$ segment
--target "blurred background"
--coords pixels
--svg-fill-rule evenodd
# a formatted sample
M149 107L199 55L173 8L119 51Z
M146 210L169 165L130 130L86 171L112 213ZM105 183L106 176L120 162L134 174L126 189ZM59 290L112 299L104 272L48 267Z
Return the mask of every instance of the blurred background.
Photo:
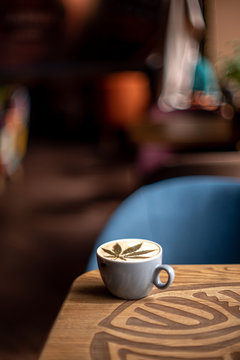
M0 321L0 359L37 359L55 318L73 280L83 273L94 243L104 225L121 201L141 185L180 175L207 174L240 177L240 119L240 30L238 23L240 4L237 0L151 0L13 0L0 2L0 42L1 46L0 67Z

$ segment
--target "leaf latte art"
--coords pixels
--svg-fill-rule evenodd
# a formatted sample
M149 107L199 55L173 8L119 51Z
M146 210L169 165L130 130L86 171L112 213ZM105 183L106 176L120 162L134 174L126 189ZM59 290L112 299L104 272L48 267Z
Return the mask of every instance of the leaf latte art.
M100 252L101 251L100 255L106 258L114 260L122 260L122 261L151 259L151 258L159 253L159 247L151 242L143 241L134 244L127 242L122 242L118 241L110 244L111 246L104 244L101 248Z

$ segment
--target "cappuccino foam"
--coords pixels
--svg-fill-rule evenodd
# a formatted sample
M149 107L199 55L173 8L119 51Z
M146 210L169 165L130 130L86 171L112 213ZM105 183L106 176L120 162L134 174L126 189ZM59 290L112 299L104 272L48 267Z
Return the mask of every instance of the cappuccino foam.
M97 252L101 257L112 260L124 262L134 262L141 261L153 258L160 253L160 246L152 241L140 239L119 239L103 244L98 248Z

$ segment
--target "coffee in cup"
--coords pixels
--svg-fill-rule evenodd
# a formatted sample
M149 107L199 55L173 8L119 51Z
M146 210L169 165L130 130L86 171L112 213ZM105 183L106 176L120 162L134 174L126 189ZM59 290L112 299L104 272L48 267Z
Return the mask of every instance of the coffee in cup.
M105 243L98 247L97 252L97 258L99 270L104 283L110 292L117 297L127 299L138 299L146 296L150 291L154 285L160 289L165 289L174 281L174 271L172 267L168 265L162 265L162 249L160 245L152 241L144 239L136 239L130 238L128 239L121 239L115 240ZM159 277L160 271L165 271L168 275L168 279L166 283L162 283Z

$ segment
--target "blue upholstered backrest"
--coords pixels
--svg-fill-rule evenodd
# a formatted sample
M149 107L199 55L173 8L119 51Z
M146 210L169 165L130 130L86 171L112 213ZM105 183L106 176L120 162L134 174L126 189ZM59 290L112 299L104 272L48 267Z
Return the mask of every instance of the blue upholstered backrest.
M164 180L150 185L143 186L121 203L108 222L96 242L87 267L87 271L97 268L95 252L97 247L104 242L121 238L139 238L148 239L158 242L163 248L163 262L171 264L189 264L240 263L240 181L226 177L206 176L190 176Z

